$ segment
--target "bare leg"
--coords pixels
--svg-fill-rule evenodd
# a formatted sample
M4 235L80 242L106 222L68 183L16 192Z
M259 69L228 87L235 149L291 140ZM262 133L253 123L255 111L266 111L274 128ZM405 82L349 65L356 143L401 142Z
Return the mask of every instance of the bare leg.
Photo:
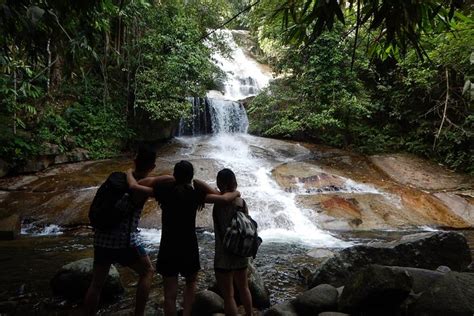
M233 271L225 272L216 272L216 277L217 283L221 290L224 300L224 310L226 316L238 316L237 306L234 298L233 277Z
M197 271L196 273L188 277L186 277L186 283L184 291L183 315L184 316L190 316L191 314L192 306L194 302L195 294L197 279Z
M139 276L136 293L135 315L140 316L144 315L145 309L149 294L154 273L154 269L148 256L141 256L138 261L130 266Z
M244 270L234 271L234 281L238 290L240 298L241 301L244 306L245 310L247 316L251 316L253 311L252 310L252 297L249 289L248 282L247 269Z
M111 265L109 264L94 264L93 269L93 274L91 284L87 292L85 297L84 302L85 315L94 315L97 311L99 303L101 291L105 282L107 276Z
M163 277L164 285L164 294L165 298L164 305L164 312L165 316L176 316L176 302L178 286L178 277L176 276L172 276L170 277Z

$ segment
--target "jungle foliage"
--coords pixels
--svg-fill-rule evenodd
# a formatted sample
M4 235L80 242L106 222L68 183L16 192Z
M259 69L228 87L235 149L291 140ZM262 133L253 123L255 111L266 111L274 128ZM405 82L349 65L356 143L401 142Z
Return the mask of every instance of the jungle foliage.
M435 5L436 1L416 2L421 7L393 12L397 7L416 3L411 1L348 1L353 5L327 8L333 1L288 1L283 5L277 1L268 0L252 12L251 28L263 51L278 74L278 78L249 104L251 132L274 137L310 139L335 146L352 148L367 153L406 151L434 159L454 169L474 172L473 134L474 135L472 81L474 73L474 27L469 7L454 11L459 2L444 7ZM397 26L410 29L408 33L401 33ZM422 14L411 21L410 14ZM405 12L400 16L395 16L395 12Z
M7 0L0 2L0 27L2 31L0 42L0 92L2 96L0 111L0 158L14 165L19 165L27 158L44 153L46 144L58 145L62 152L77 147L87 148L93 158L107 157L118 153L134 140L137 117L163 122L175 120L181 116L187 105L185 96L203 95L205 90L212 88L218 72L210 60L211 49L204 45L201 39L209 28L216 27L231 14L233 7L226 1L195 0L191 1L167 0L162 1L142 0L65 1L59 0Z
M0 94L0 159L19 166L27 159L41 154L52 144L64 152L79 147L87 149L93 158L108 157L118 153L136 140L140 122L143 118L165 124L176 121L186 113L188 96L198 96L216 87L216 80L223 76L209 59L214 49L226 51L219 39L209 35L206 45L203 40L211 31L237 15L227 27L249 29L258 44L259 58L272 66L279 77L248 106L252 132L267 136L311 140L370 153L393 151L407 151L432 158L455 169L474 172L473 129L474 26L472 20L472 5L460 0L445 1L375 0L254 0L97 0L72 1L56 0L2 0L0 4Z

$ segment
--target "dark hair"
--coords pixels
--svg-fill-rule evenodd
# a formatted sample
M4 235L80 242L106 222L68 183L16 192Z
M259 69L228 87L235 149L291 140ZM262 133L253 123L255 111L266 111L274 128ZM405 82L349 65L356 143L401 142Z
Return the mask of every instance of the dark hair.
M218 188L220 184L222 185L224 189L231 190L235 189L237 186L237 182L236 177L233 171L227 168L220 170L217 175L217 180Z
M135 160L135 164L137 172L138 171L144 171L149 169L153 167L155 163L156 159L156 151L155 151L149 147L144 145L140 145L142 146L139 146Z
M192 164L188 161L183 160L175 164L174 169L173 176L175 177L176 183L181 184L185 184L190 183L193 178L194 174L194 169Z

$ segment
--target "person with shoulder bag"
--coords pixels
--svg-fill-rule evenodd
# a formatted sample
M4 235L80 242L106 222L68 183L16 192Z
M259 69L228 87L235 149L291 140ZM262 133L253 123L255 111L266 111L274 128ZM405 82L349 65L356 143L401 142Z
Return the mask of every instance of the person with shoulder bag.
M223 295L225 314L232 316L237 315L237 306L234 296L234 283L237 288L239 295L247 316L252 315L252 299L248 282L248 273L249 257L255 257L258 248L262 241L257 232L257 223L249 216L247 205L244 199L238 197L229 203L224 203L215 199L216 194L226 194L230 192L235 192L237 188L237 181L234 172L229 169L222 169L217 175L217 185L219 190L207 195L205 201L207 203L214 203L213 214L213 218L215 238L215 248L214 267L217 283Z
M154 271L150 259L138 238L138 225L143 207L149 195L131 189L127 181L127 175L122 172L113 172L99 188L90 207L89 216L91 224L94 230L94 256L92 280L84 299L85 315L94 315L97 311L101 292L112 264L118 263L135 271L139 276L136 293L135 315L143 315L149 294ZM144 179L155 167L156 153L150 149L141 146L135 159L133 174L136 179ZM154 182L167 181L168 176L153 177Z

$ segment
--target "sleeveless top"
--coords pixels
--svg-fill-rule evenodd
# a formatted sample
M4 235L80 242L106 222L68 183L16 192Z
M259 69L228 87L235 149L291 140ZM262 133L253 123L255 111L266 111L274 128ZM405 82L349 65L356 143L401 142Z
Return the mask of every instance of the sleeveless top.
M215 248L214 267L215 269L230 270L237 270L246 268L249 263L249 258L237 256L226 252L223 246L223 239L227 228L230 224L233 217L237 211L242 211L246 214L248 214L248 210L245 202L242 198L243 206L238 206L235 202L224 204L215 204L213 210L213 218L215 238Z
M196 213L200 205L204 203L205 193L194 189L191 185L177 185L173 183L155 185L154 191L155 197L159 204L162 210L162 232L159 250L158 261L167 262L176 262L183 260L199 261L199 254L197 238L195 230L195 226Z

